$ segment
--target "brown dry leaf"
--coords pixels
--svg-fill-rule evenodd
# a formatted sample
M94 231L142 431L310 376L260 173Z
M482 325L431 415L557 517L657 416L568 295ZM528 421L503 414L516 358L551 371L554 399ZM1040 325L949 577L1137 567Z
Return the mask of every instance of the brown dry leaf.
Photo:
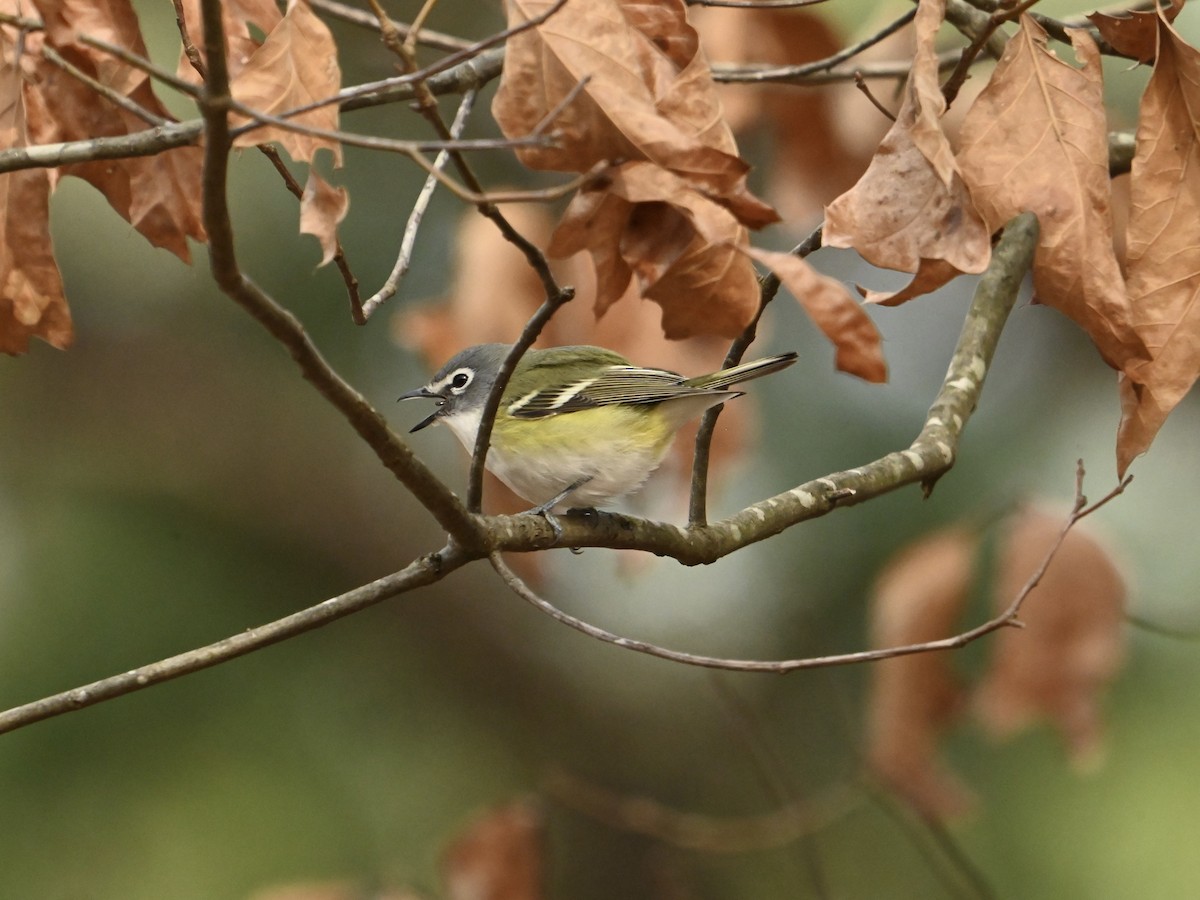
M868 302L884 306L897 306L914 298L937 290L961 274L957 268L943 260L922 258L916 272L908 285L895 292L867 290L859 286L859 290Z
M695 31L688 25L683 0L651 4L617 0L591 0L587 3L568 3L540 26L508 39L505 70L491 111L507 137L524 137L586 77L591 80L554 121L556 147L518 150L520 160L530 168L584 172L601 163L622 160L648 160L685 176L712 194L724 197L745 192L746 164L737 157L736 143L720 112L720 104ZM546 12L553 0L508 0L510 26Z
M790 254L750 248L745 252L777 274L782 283L800 303L806 313L836 347L835 365L839 369L874 383L884 383L887 379L887 367L883 355L881 338L874 323L841 282L819 273L803 259Z
M937 746L941 735L961 712L963 693L949 653L923 653L885 659L871 666L872 682L868 702L867 748L869 765L878 776L927 816L946 818L966 813L974 802L971 793L938 759ZM959 631L972 580L979 536L963 528L952 528L934 534L908 546L888 563L873 587L870 616L872 646L879 649L945 638Z
M854 187L827 206L823 241L827 246L855 248L869 263L884 268L917 273L923 260L939 260L961 272L982 273L990 259L990 232L975 210L940 122L946 106L940 90L934 41L944 13L944 0L921 0L916 20L917 50L896 121L883 140L866 172ZM909 286L908 295L915 295L915 286Z
M1100 12L1092 12L1087 17L1096 27L1103 39L1119 52L1144 63L1154 59L1157 49L1159 13L1155 11L1127 10L1112 14ZM1168 3L1163 10L1167 22L1172 22L1182 9L1182 0L1178 4Z
M54 258L48 219L51 187L49 173L44 169L30 169L0 174L0 352L12 354L27 352L30 337L38 337L60 349L65 349L73 341L73 331L60 274ZM21 74L13 31L0 26L0 147L20 147L28 144ZM16 3L2 2L0 6L6 12L16 12Z
M757 280L749 260L734 248L747 244L746 231L730 211L695 188L691 182L652 163L638 161L610 168L596 186L582 188L568 207L550 243L549 254L561 258L586 250L594 258L599 288L595 305L599 316L627 292L631 278L636 282L639 295L657 301L663 309L662 328L669 339L709 334L735 338L758 310L759 295Z
M231 82L231 92L237 101L255 110L278 117L288 110L332 97L338 92L341 82L336 46L327 26L313 13L306 0L289 0L286 14ZM233 143L238 147L251 147L261 143L275 142L281 145L294 160L311 162L316 150L327 149L333 153L335 167L342 165L342 150L339 142L331 138L302 134L276 126L265 126L240 135ZM296 124L331 131L338 129L338 106L331 103L291 118ZM234 113L230 123L243 125L250 120Z
M542 814L532 802L515 802L491 811L470 826L445 849L441 863L441 870L446 900L539 900L543 895L544 822Z
M230 76L235 78L261 46L249 27L252 23L264 34L269 34L279 23L282 17L275 0L226 0L221 5L223 23L227 49L227 63ZM185 25L189 39L205 60L205 54L200 9L200 0L181 0ZM182 47L176 75L189 83L200 84L201 80Z
M1103 731L1098 704L1102 690L1118 671L1124 657L1124 622L1125 582L1107 550L1077 524L1066 536L1037 587L1032 590L1020 614L1027 627L1002 629L995 637L990 664L973 697L974 708L983 724L996 736L1008 736L1040 719L1048 718L1058 727L1076 764L1094 760ZM997 610L1007 607L1044 560L1062 529L1064 516L1026 508L1008 521L997 555L994 603Z
M671 338L713 333L733 337L748 323L758 306L752 266L727 244L746 242L744 226L759 227L779 220L775 212L746 189L747 166L737 155L736 142L723 118L711 74L681 0L650 4L627 0L598 0L565 5L540 26L515 36L508 42L505 70L492 110L506 136L526 136L585 79L591 79L555 119L556 146L519 150L521 161L534 168L594 173L594 179L574 198L550 247L551 255L566 256L585 249L593 256L599 287L597 309L601 314L624 294L633 278L641 295L663 305L663 327ZM509 22L515 24L547 11L550 0L509 0Z
M322 247L322 266L330 262L338 251L337 227L347 215L349 207L349 195L344 187L335 187L323 179L314 168L310 168L307 182L301 199L300 210L300 233L314 235Z
M1191 388L1200 373L1200 246L1194 234L1200 216L1200 128L1195 115L1200 106L1200 55L1164 21L1157 64L1142 101L1131 179L1131 209L1127 240L1127 274L1135 326L1153 356L1150 362L1135 364L1120 381L1122 414L1117 443L1118 471L1122 476L1134 458L1147 449L1168 415Z
M1094 42L1080 30L1070 32L1081 69L1063 62L1047 48L1047 34L1029 15L1022 16L1020 29L1010 41L992 77L963 121L959 162L977 207L993 231L1019 213L1030 210L1038 214L1041 229L1033 276L1036 299L1065 313L1086 331L1109 364L1122 370L1147 354L1132 326L1130 303L1114 251L1106 125L1100 57Z
M60 174L82 177L102 192L113 208L155 246L166 248L186 262L191 261L187 238L202 241L200 174L202 157L198 147L180 147L149 157L99 161L62 167ZM127 0L33 0L46 25L46 40L67 60L160 118L171 119L153 92L149 76L113 57L76 42L76 33L86 33L121 46L142 57L148 56L132 7ZM39 60L30 64L28 93L30 142L40 144L129 134L149 128L142 119L116 106L56 67Z

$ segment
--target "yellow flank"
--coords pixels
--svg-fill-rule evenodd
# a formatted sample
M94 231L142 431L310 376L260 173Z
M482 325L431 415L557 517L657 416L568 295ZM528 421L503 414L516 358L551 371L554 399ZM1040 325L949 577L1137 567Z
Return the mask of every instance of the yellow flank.
M525 455L536 458L559 454L596 453L600 456L630 452L645 455L649 449L654 455L665 453L676 430L659 408L651 406L606 405L601 407L533 419L502 417L495 423L493 443L503 446L506 454Z

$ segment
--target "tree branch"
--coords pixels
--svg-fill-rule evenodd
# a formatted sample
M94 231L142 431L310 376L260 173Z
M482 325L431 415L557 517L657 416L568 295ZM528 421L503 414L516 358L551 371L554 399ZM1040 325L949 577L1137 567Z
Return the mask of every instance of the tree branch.
M485 520L498 550L523 552L556 546L637 549L672 558L688 566L711 563L750 544L766 539L800 522L823 516L839 506L860 503L910 484L921 483L928 492L939 477L952 467L962 432L978 402L995 347L1033 257L1039 231L1035 215L1026 212L1006 225L989 267L978 284L945 379L918 437L905 450L895 451L865 465L819 478L757 503L717 523L685 527L602 511L586 516L559 516L562 540L542 517L522 515L496 517Z
M1018 616L1022 606L1044 575L1071 528L1080 520L1098 510L1124 491L1133 478L1129 475L1100 500L1088 506L1083 490L1084 467L1081 459L1077 464L1075 504L1053 545L1049 548L1040 565L1004 611L977 626L947 638L872 650L786 660L756 660L708 656L670 649L647 642L621 636L589 623L559 609L536 593L508 567L497 550L489 554L489 562L510 590L540 611L559 622L596 640L647 655L677 663L719 670L784 674L799 670L868 663L914 654L959 649L991 633L1006 627L1024 627Z
M268 624L242 631L220 641L17 707L0 713L0 734L121 696L225 662L321 626L388 599L435 582L465 563L469 557L460 549L449 545L440 551L419 558L400 571Z
M478 545L483 538L479 525L458 499L412 452L405 442L390 429L383 417L326 362L297 318L273 300L239 270L226 194L226 184L231 135L227 117L232 101L229 91L219 0L206 0L202 3L208 76L199 102L206 127L203 182L203 221L209 237L210 265L214 279L223 292L242 307L288 350L306 378L348 421L384 464L457 542L466 546Z

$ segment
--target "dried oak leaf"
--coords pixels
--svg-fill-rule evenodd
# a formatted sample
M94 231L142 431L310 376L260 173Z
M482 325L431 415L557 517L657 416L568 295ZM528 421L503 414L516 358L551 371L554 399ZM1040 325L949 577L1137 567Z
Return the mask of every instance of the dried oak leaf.
M874 383L884 383L887 379L887 367L883 355L881 338L875 324L841 282L819 273L803 259L790 254L749 248L746 253L776 273L781 282L799 302L809 317L836 347L835 365L839 369Z
M179 147L151 156L73 164L62 168L60 174L82 177L103 193L110 205L154 245L168 249L187 263L191 259L186 239L205 240L200 207L201 150L197 147ZM67 61L160 118L171 119L153 92L149 76L134 67L79 42L76 35L82 32L118 45L143 58L148 56L134 11L128 0L33 0L46 25L45 38ZM135 114L119 108L70 75L42 61L29 70L31 86L26 98L30 105L29 128L31 142L39 144L126 135L147 129L147 124Z
M73 341L73 331L60 273L55 262L49 226L50 176L46 169L27 169L0 174L0 352L12 354L27 352L30 337L37 337L60 349L65 349ZM17 55L16 35L9 28L0 26L0 147L19 147L28 145L22 78ZM15 12L15 3L5 0L0 5L5 12ZM25 35L26 42L35 36Z
M226 58L230 77L236 77L262 45L249 26L254 25L262 34L269 34L279 23L282 17L275 0L227 0L220 5L226 42ZM199 0L180 0L186 34L206 65L206 57ZM181 47L180 58L177 68L177 77L194 84L201 84L201 77L186 54L186 48Z
M1195 113L1200 107L1200 56L1166 21L1162 21L1157 63L1142 100L1131 179L1131 208L1126 251L1128 289L1133 302L1134 325L1151 353L1151 361L1134 364L1120 382L1122 414L1117 443L1118 470L1122 475L1135 457L1146 451L1168 415L1191 388L1200 373L1200 245L1194 234L1200 217L1200 129Z
M300 233L316 236L322 249L321 266L331 262L339 247L337 229L347 214L349 207L349 194L345 188L332 186L320 176L316 169L310 167L308 178L301 200L300 209Z
M544 822L542 814L532 802L518 801L491 811L473 823L447 846L442 857L440 868L447 900L539 900L543 895Z
M921 0L916 19L917 50L896 121L882 141L866 172L851 190L834 200L826 209L823 243L829 246L853 248L874 265L918 275L904 296L915 296L915 286L939 286L944 282L931 283L929 266L950 277L960 272L978 273L986 269L991 253L990 231L976 211L940 122L945 106L938 79L938 64L934 42L944 14L944 0ZM889 298L873 296L877 302Z
M639 295L655 301L662 307L662 329L669 339L705 334L737 337L758 308L758 281L749 259L735 248L747 244L746 230L727 208L697 189L693 183L650 162L637 161L609 168L595 185L582 188L569 205L550 242L548 252L559 259L584 250L592 256L597 272L598 290L594 306L599 316L627 292L631 279L635 280Z
M958 161L977 207L993 231L1024 210L1038 213L1041 231L1032 274L1036 300L1060 310L1085 330L1108 363L1121 371L1147 355L1144 345L1132 326L1130 302L1114 251L1106 125L1100 57L1095 44L1082 30L1070 31L1080 69L1063 62L1047 48L1047 33L1026 13L990 79L962 123Z
M1042 718L1048 718L1059 728L1074 762L1085 763L1096 757L1102 733L1098 696L1123 662L1125 582L1107 549L1077 524L1063 539L1039 584L1031 591L1020 613L1026 627L1002 629L995 637L988 670L977 687L972 702L980 721L996 736L1007 736ZM1026 508L1009 519L997 553L994 601L997 611L1007 607L1042 563L1061 532L1063 516Z
M491 110L502 130L510 139L527 135L587 78L584 88L554 118L555 147L518 149L520 161L534 169L585 172L602 163L623 160L648 160L686 177L716 197L745 197L748 204L754 202L744 187L748 166L737 155L736 143L724 120L710 72L694 29L687 23L683 0L651 4L617 0L591 0L587 3L568 3L541 25L508 39L504 72ZM509 0L509 24L513 26L545 12L552 0ZM758 203L758 215L772 221L770 208Z
M563 6L544 23L509 39L503 75L492 112L507 137L527 136L554 110L555 147L519 149L520 160L533 168L593 173L593 179L574 199L549 249L552 255L565 256L586 248L594 259L599 285L596 311L601 314L624 293L634 275L641 295L663 304L663 328L671 338L702 334L736 335L757 310L757 289L752 266L727 244L746 244L745 226L759 227L778 220L775 212L746 189L747 166L738 156L734 137L723 119L711 74L681 0L653 4L616 0L596 0ZM509 0L509 22L513 25L545 12L552 3L539 0Z
M286 13L229 84L231 93L237 101L252 109L273 116L280 116L292 109L328 99L338 93L341 81L336 45L328 28L313 12L306 0L289 0ZM294 160L311 162L316 151L327 148L333 155L335 167L342 164L341 143L333 138L295 132L273 124L238 135L233 146L247 147L270 142L279 143ZM298 125L329 131L338 129L338 108L336 102L327 104L290 118ZM236 113L231 116L231 124L237 126L251 121Z
M1100 34L1117 52L1145 63L1153 60L1157 51L1159 12L1150 10L1123 10L1115 13L1093 12L1086 16L1095 25ZM1162 10L1167 22L1173 21L1182 8L1182 0L1178 4L1170 3Z
M970 791L941 763L937 751L939 739L963 709L963 689L954 671L950 653L921 653L884 659L874 664L867 708L867 758L872 771L925 815L946 819L967 812L974 802ZM956 633L967 603L979 540L977 535L963 528L952 528L933 534L903 549L881 572L872 590L870 614L871 642L875 648L887 648L945 638Z

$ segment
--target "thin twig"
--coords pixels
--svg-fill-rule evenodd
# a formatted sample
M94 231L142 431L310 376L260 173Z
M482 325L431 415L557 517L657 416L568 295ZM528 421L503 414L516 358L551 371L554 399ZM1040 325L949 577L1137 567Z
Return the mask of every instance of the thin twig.
M447 136L436 140L406 140L386 138L312 126L294 121L294 117L308 111L311 106L287 110L277 115L262 112L233 99L230 105L232 110L253 120L249 123L231 129L232 137L237 138L261 128L271 126L306 136L321 138L367 149L400 153L411 157L418 153L448 150L456 152L489 151L547 146L552 144L552 139L543 134L534 133L520 138L451 139Z
M482 501L483 473L486 467L486 459L496 416L504 390L521 358L537 339L544 327L560 307L575 297L575 288L569 286L558 289L547 297L526 323L520 335L512 347L501 366L483 409L479 428L473 450L468 479L467 509L476 513L481 509Z
M206 78L207 70L202 56L192 40L188 30L183 4L183 0L172 0L175 12L177 29L181 37L182 47L185 56L202 81Z
M985 25L974 37L969 45L963 49L961 58L941 89L948 108L951 105L968 77L970 69L979 54L995 32L1005 23L1017 18L1040 0L1023 0L1014 7L999 9L990 15Z
M835 69L827 65L828 61L844 54L849 58L864 49L857 44L832 57L814 62L787 66L760 64L743 64L715 63L712 67L714 80L723 83L780 83L813 86L853 80L855 72L861 72L866 78L901 80L907 77L911 69L911 60L901 60L861 63L852 68ZM956 49L938 54L938 70L952 69L960 57L960 51ZM907 25L911 18L902 22L898 20L891 25ZM876 35L871 40L880 37Z
M398 76L340 91L336 98L317 101L309 106L314 107L332 102L345 104L349 101L363 99L372 94L384 94L396 88L407 88L411 90L414 85L430 81L438 75L477 58L486 51L493 48L503 49L502 45L511 37L536 27L546 21L561 9L566 0L557 1L540 14L453 53L423 68L405 72ZM501 56L495 59L495 73L500 73Z
M403 235L398 257L392 271L382 286L357 309L356 322L365 323L379 306L396 293L400 281L408 271L417 234L423 217L439 181L434 173L429 173L410 213ZM472 110L476 96L473 90L464 95L449 132L455 138L460 137ZM449 159L449 152L441 151L432 165L439 171L444 167Z
M336 265L345 285L353 316L361 308L358 281L350 266L340 239L335 236L335 251L331 261ZM304 189L291 173L281 157L278 150L271 144L260 144L256 147L270 162L282 179L287 189L298 201L303 201Z
M643 654L682 664L728 671L786 673L801 670L866 663L909 655L958 649L1005 627L1023 627L1019 613L1025 601L1044 575L1070 529L1080 520L1098 510L1124 491L1132 479L1129 475L1100 500L1090 506L1082 492L1083 462L1078 461L1076 502L1057 539L1047 552L1041 564L1004 611L981 624L951 637L899 646L840 654L784 660L759 660L716 657L669 649L655 644L621 636L592 624L561 610L535 592L506 565L499 551L494 550L488 554L489 562L510 590L539 610L557 621L594 639Z
M891 122L896 122L896 116L881 103L874 95L867 83L861 72L855 72L855 85L858 90L864 94L871 104Z
M707 522L707 491L711 445L716 424L724 405L717 405L706 411L698 428L694 445L689 504L689 526L701 526ZM780 281L774 273L768 273L760 282L760 302L756 314L740 335L731 345L722 364L722 368L732 367L740 363L745 353L756 337L758 323L766 307L774 298L780 286ZM791 254L803 258L821 247L822 227L818 226L813 232L792 250Z
M335 0L308 0L312 7L330 16L355 25L378 31L380 27L378 18L360 9L348 6ZM469 48L472 42L446 34L422 28L416 43L436 49L453 52ZM410 27L402 23L394 23L401 36L408 36Z

